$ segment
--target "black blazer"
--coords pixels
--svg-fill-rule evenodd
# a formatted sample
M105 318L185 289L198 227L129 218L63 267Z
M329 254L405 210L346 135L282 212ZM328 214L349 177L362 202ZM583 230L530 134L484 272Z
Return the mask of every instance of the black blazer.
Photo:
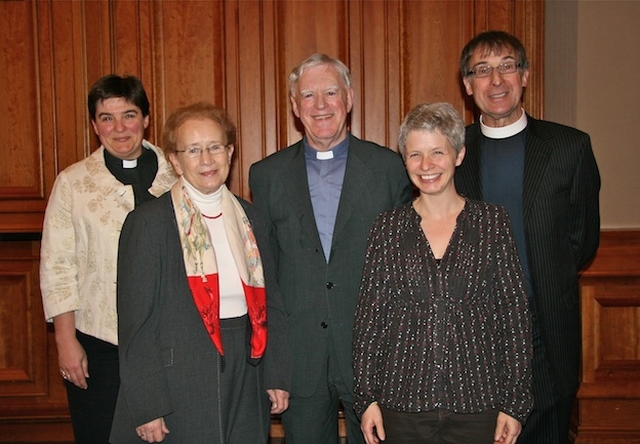
M266 158L251 166L249 181L255 205L262 209L271 224L272 251L278 266L278 275L289 323L289 342L292 349L293 370L292 396L310 396L316 388L328 353L336 355L344 380L350 388L353 380L351 351L353 322L361 277L368 233L376 216L383 211L408 202L411 197L411 186L401 157L393 151L350 135L350 143L343 186L336 219L329 264L326 262L315 221L309 190L303 144L301 141Z
M553 123L534 119L527 115L528 123L526 137L523 194L523 216L526 244L532 281L535 318L545 346L545 352L559 390L566 395L574 394L578 386L581 340L578 273L594 256L598 247L600 229L599 202L600 177L588 134L576 129ZM455 181L458 192L472 199L482 199L481 170L480 162L481 138L480 124L476 122L466 128L466 157L456 172Z
M219 356L195 306L187 280L181 244L169 191L159 198L138 207L128 215L122 229L119 246L118 279L119 348L121 384L111 434L111 443L136 443L141 441L134 432L136 427L158 417L164 417L171 432L167 437L167 442L197 443L220 434L218 416L219 411L216 374ZM239 199L252 225L263 263L267 292L268 345L263 358L258 367L263 377L262 389L279 388L289 391L291 366L283 305L276 281L274 264L270 256L268 228L258 209L247 202ZM264 421L266 431L270 419L268 406L263 417L255 421ZM254 402L268 402L266 394Z

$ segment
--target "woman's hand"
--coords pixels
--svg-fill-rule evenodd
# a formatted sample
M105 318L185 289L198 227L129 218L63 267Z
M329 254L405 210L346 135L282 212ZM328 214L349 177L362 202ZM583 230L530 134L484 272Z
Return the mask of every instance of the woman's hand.
M162 442L169 431L164 421L164 418L161 417L151 421L136 428L136 434L144 441L149 443Z
M515 444L517 439L520 434L522 429L522 425L518 420L503 412L499 412L496 423L496 427L494 435L494 443L507 444Z
M361 423L361 430L364 436L366 444L377 444L386 439L386 435L384 430L382 414L377 402L374 402L366 409L362 416Z
M89 378L88 367L88 360L85 350L76 338L75 319L75 315L72 311L61 315L54 317L55 336L58 353L59 368L61 376L81 389L87 389L88 385L86 378Z
M288 408L289 404L289 392L279 389L267 389L266 391L269 397L271 404L271 408L270 410L271 414L279 414L283 412Z

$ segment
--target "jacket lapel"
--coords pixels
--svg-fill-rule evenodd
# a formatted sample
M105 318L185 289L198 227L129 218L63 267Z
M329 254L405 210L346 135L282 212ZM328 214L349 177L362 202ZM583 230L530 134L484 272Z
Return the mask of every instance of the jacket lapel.
M344 181L334 228L333 241L339 236L354 212L354 209L358 207L362 195L366 192L366 188L372 173L366 163L366 148L363 149L357 138L349 135L350 139L349 151L347 161Z
M286 174L282 177L288 197L288 201L294 210L301 225L308 235L320 242L320 239L316 224L309 191L308 179L303 144L301 140L295 147L296 152L292 158L289 167L285 168Z
M523 189L523 217L526 224L534 201L545 173L552 150L551 144L547 142L551 137L538 123L538 121L527 115L528 121L528 129L526 137L524 178Z
M481 166L480 164L481 150L480 127L478 121L475 124L468 128L467 135L466 152L463 162L464 168L468 171L465 184L459 188L467 190L468 195L464 196L471 199L483 200L481 177ZM456 180L462 180L461 176L457 176Z

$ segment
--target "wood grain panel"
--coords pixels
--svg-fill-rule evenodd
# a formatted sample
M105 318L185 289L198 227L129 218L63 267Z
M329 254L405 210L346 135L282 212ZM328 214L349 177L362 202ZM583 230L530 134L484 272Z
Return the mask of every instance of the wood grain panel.
M110 13L113 18L109 23L111 42L110 54L111 58L111 70L101 73L105 75L111 72L121 75L134 75L141 79L147 93L151 106L150 123L145 136L154 143L158 144L160 140L164 121L163 114L158 112L158 101L155 88L157 71L154 65L155 44L154 25L154 7L162 4L165 2L151 2L116 1L110 2L111 8Z
M246 1L225 2L226 60L226 78L227 110L234 119L238 128L238 142L234 156L235 160L231 173L230 184L232 191L249 200L250 196L248 184L248 170L251 165L261 159L269 152L275 152L277 147L275 137L277 133L277 86L275 75L277 64L277 56L273 50L275 38L274 7L273 2Z
M158 129L170 113L177 108L197 101L204 100L225 107L226 103L224 84L225 69L224 65L225 45L223 1L173 1L153 2L154 39L153 47L144 50L152 50L155 55L154 71L156 76L154 82Z
M640 381L640 296L640 279L618 278L609 278L592 286L585 280L583 289L584 339L592 341L593 347L586 348L584 356L589 361L584 363L583 374L583 382L603 382L635 380Z
M357 136L394 149L397 131L402 110L399 105L399 84L400 56L399 45L401 28L399 24L401 2L354 1L349 3L350 61L350 68L354 81L355 98L351 118L351 131Z
M601 443L640 443L640 427L637 422L637 415L640 410L640 232L602 232L601 245L591 265L581 275L581 301L583 346L581 383L578 395L578 432L576 443L582 444Z
M17 397L23 402L32 402L33 398L45 395L47 386L46 364L47 360L46 341L46 331L42 316L39 287L37 253L28 242L4 242L0 258L0 339L0 397Z
M52 1L50 37L51 48L44 47L43 50L51 50L53 57L53 90L54 133L56 148L56 173L61 171L68 166L85 157L91 152L85 142L88 133L86 115L86 97L87 93L84 67L86 63L84 56L82 23L83 17L83 2Z
M451 103L462 113L464 108L459 64L460 52L471 36L464 35L468 31L464 17L473 13L471 2L448 2L404 2L405 34L404 53L402 58L404 71L403 80L404 113L420 103L445 101Z
M113 8L110 2L101 1L97 2L82 2L83 24L83 39L85 63L85 69L83 107L77 110L82 113L84 122L82 142L87 152L92 152L99 147L100 143L90 126L90 118L87 107L86 98L91 87L99 78L112 73L124 76L124 72L119 72L114 61L115 53L111 50L114 46L111 22ZM128 74L138 75L138 73L129 69L125 69Z
M530 64L530 75L528 81L528 85L524 92L523 105L526 111L535 118L544 118L544 38L544 1L531 1L526 2L516 1L513 15L515 24L512 32L521 39L526 49Z
M3 24L0 28L0 81L2 88L0 103L0 129L4 135L3 156L0 167L0 232L19 231L39 231L46 194L43 166L44 147L42 145L42 127L41 116L38 111L43 99L39 83L40 75L39 69L38 18L36 6L33 2L4 2L1 6Z
M42 182L39 171L31 166L40 164L40 147L38 141L38 124L37 103L33 103L37 95L37 60L35 56L36 43L33 38L35 21L33 5L27 2L8 2L3 11L3 24L0 28L0 67L0 83L3 87L2 93L5 97L0 106L0 130L5 136L3 146L3 162L0 162L0 197L5 198L34 198L43 197Z
M73 439L63 382L59 375L53 329L44 323L39 287L38 266L39 242L25 242L3 241L0 250L0 336L0 443L41 442L69 442Z
M77 115L78 101L76 75L77 60L74 56L79 39L75 33L79 3L42 1L0 2L3 25L1 33L0 55L2 59L3 73L11 77L2 81L3 93L0 102L0 125L6 125L3 133L11 136L7 138L5 154L0 171L0 233L41 231L43 213L47 197L60 166L65 166L84 154L77 143L78 127Z

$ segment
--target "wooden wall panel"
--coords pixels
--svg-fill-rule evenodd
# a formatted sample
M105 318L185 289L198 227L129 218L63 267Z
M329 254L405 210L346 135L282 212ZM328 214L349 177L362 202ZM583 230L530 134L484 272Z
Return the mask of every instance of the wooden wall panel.
M594 444L635 443L640 442L640 426L637 421L637 416L640 411L640 232L603 232L600 247L594 261L581 277L581 299L583 348L581 385L578 394L578 417L577 444Z
M56 441L57 437L68 440L71 436L66 405L66 395L62 381L57 372L57 360L52 331L43 322L41 299L39 290L38 263L39 244L24 242L2 242L0 253L0 442L21 442L27 438L36 441ZM49 426L52 421L61 425ZM51 418L48 423L42 419Z
M79 2L82 8L82 12L84 28L82 34L85 62L83 83L82 87L85 94L78 99L84 99L78 106L78 113L82 113L83 132L81 142L83 148L87 154L95 150L100 144L89 123L90 118L87 108L86 99L90 86L103 75L110 73L118 73L114 59L116 53L111 50L114 46L112 29L111 24L112 6L109 2L99 1L93 2ZM124 68L127 72L138 74L131 70Z
M49 137L54 144L53 148L56 159L55 170L56 174L67 166L88 155L89 151L85 145L88 131L85 110L86 106L85 51L82 25L83 15L83 2L64 2L50 1L50 24L49 35L43 37L41 51L52 51L52 73L42 73L43 77L50 76L53 83L53 114L44 118L54 118L53 134L45 139L44 143L51 143ZM44 7L47 2L35 2L38 7ZM52 183L47 185L47 190L51 189Z
M6 97L0 104L0 122L12 127L12 145L8 148L7 162L0 164L0 214L0 232L38 232L45 203L57 172L92 152L99 145L88 123L85 98L91 83L106 73L135 74L143 80L153 106L147 138L159 144L164 120L173 109L197 100L208 100L227 108L239 127L239 149L229 183L232 191L249 198L247 175L250 164L301 138L301 127L290 110L287 77L292 68L313 52L324 52L343 59L352 69L356 99L350 121L352 133L395 149L397 132L402 116L420 101L450 100L470 122L473 117L473 103L464 95L457 69L460 49L475 32L492 28L503 28L519 35L529 50L534 70L525 98L526 109L537 117L542 114L543 2L532 0L465 0L461 1L339 0L307 1L270 0L150 1L114 1L30 0L1 2L2 16L11 26L2 27L0 59L7 68L0 79L8 85Z
M33 100L37 95L37 61L35 57L34 24L33 9L31 4L24 2L11 2L6 7L4 18L7 26L0 27L0 45L5 48L0 53L0 83L3 87L3 93L8 106L0 107L0 129L3 134L13 136L5 139L3 154L4 161L0 163L0 193L7 197L37 198L43 196L41 176L32 166L40 163L38 136L38 120L37 107ZM24 84L25 88L17 88L9 86L18 82Z
M349 2L350 28L350 68L354 81L355 98L351 118L351 130L356 136L392 147L397 130L396 126L401 112L400 99L400 45L402 28L399 24L402 2L394 1L376 3L369 0Z
M152 48L145 48L146 52L150 50L155 54L154 74L156 78L155 88L157 113L155 118L161 135L161 124L171 112L177 108L199 100L209 101L221 106L226 107L224 83L225 78L224 25L223 2L219 1L164 1L153 3L154 39ZM159 143L159 137L155 140Z
M46 379L44 374L46 357L41 348L45 338L45 330L41 315L37 264L32 251L23 252L28 246L22 242L15 245L5 245L7 250L0 259L0 293L2 297L0 301L0 392L4 396L15 396L28 397L41 396L45 394Z
M526 47L529 58L530 66L530 75L528 81L528 86L525 90L523 104L525 110L535 118L544 118L544 77L544 32L540 31L544 29L544 1L532 2L514 2L515 9L513 14L514 20L513 28L510 30L521 39Z
M0 28L0 84L2 88L2 101L0 105L0 130L5 136L3 146L3 158L0 164L0 214L5 213L1 225L5 225L8 230L18 230L25 226L35 230L41 222L38 213L44 208L45 186L41 168L42 160L42 147L40 142L41 126L38 112L40 101L40 91L38 65L37 19L35 6L29 2L5 2L2 6L2 24Z
M464 110L464 99L459 68L460 51L475 32L468 27L465 17L473 16L473 4L469 2L419 2L415 5L411 2L404 3L405 37L401 62L403 73L403 114L421 102L437 102L444 101L451 102L462 114Z
M230 190L250 200L250 193L248 185L248 169L252 164L278 149L277 130L278 120L276 71L278 56L275 46L275 11L273 2L247 1L225 2L225 53L227 109L239 128L238 142L234 156L235 160L231 173Z

